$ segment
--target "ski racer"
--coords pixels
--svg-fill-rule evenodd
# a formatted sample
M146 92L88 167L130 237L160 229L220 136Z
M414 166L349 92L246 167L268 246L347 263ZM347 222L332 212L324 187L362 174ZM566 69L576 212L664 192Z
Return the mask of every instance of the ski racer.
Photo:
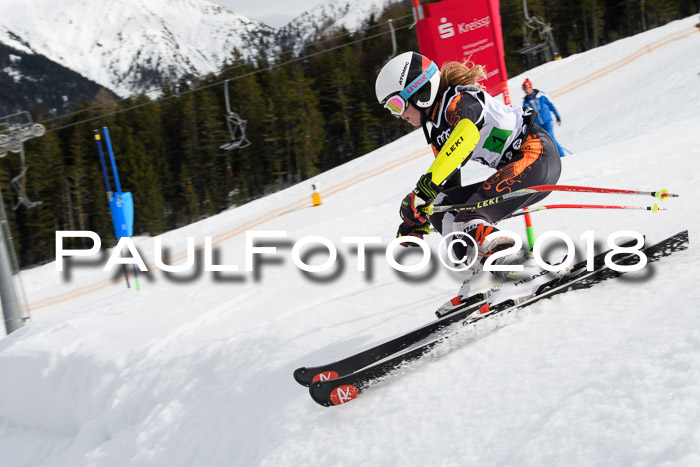
M429 232L431 223L443 236L454 235L464 239L463 244L454 243L452 256L468 263L477 258L467 272L468 277L451 303L456 306L468 296L470 279L482 271L484 260L493 252L512 247L516 242L507 236L497 236L489 241L484 240L490 233L497 232L496 224L517 210L540 201L547 193L514 198L473 210L427 214L420 210L427 205L447 205L478 202L522 188L543 184L556 184L561 172L560 157L552 137L535 123L536 112L516 106L502 104L484 91L477 82L485 77L484 67L468 62L446 62L441 69L429 58L414 52L406 52L391 59L379 72L375 85L377 100L394 116L423 129L428 144L432 146L436 158L425 173L419 177L413 190L402 200L400 208L401 223L396 237L415 236L421 238ZM487 179L465 186L461 185L460 170L470 159L495 169L495 173ZM469 235L475 242L469 241L464 235ZM402 246L412 246L407 242Z
M565 152L554 137L552 112L554 114L557 124L561 126L561 118L556 108L544 92L537 89L533 89L531 81L526 78L522 85L522 89L526 94L523 99L523 108L530 108L534 110L538 113L535 123L547 132L553 139L559 151L560 157L565 157Z

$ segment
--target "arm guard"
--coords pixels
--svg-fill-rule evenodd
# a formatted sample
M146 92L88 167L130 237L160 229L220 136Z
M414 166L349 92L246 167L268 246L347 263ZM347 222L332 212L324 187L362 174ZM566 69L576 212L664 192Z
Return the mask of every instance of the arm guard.
M421 180L427 179L437 186L439 186L453 174L458 169L467 162L477 144L478 144L480 137L478 129L472 121L467 119L462 119L457 125L428 170Z

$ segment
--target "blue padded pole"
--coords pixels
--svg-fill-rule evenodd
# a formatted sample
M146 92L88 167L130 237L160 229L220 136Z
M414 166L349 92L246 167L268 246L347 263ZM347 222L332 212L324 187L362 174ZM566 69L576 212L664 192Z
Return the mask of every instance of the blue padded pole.
M117 193L122 193L120 182L115 159L112 147L108 129L107 127L102 127L105 135L105 140L110 158L113 174L117 191Z
M112 192L108 174L104 158L101 140L101 138L98 130L94 130L94 136L97 146L104 178L106 187L108 194Z

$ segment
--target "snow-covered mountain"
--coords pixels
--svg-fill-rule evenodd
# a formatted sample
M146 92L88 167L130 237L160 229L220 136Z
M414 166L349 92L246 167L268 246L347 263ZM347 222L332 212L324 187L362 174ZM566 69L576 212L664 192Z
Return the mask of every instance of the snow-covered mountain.
M221 69L222 63L231 58L232 50L237 49L244 59L274 54L274 29L259 22L234 13L206 0L66 0L59 2L48 0L0 0L0 41L19 50L41 54L122 95L157 88L166 81L194 75L198 76Z
M42 55L14 49L0 42L0 116L10 115L23 110L30 110L40 106L46 111L52 113L57 112L66 113L74 109L76 104L91 101L102 91L105 97L114 98L102 87L71 69L64 67Z
M555 135L574 154L564 158L560 184L651 190L667 188L681 197L668 200L666 212L562 209L533 214L537 235L559 230L574 239L580 260L587 246L581 235L592 230L601 249L611 233L628 229L645 234L650 244L686 228L690 230L690 249L590 289L567 292L516 313L482 321L431 356L406 366L346 406L322 409L292 377L294 368L331 362L424 324L434 317L433 310L456 292L464 278L439 266L418 276L399 275L386 262L383 251L396 234L398 203L434 159L421 130L316 177L324 204L311 209L311 180L158 237L175 265L185 264L187 238L213 237L220 265L239 265L239 272L204 272L203 266L170 275L155 271L142 275L143 290L136 293L90 257L63 276L52 263L22 272L22 282L33 311L30 324L0 340L0 465L16 467L185 467L361 465L384 466L550 466L595 467L624 466L693 467L700 465L700 258L697 195L700 184L700 146L696 143L700 119L700 61L700 34L695 16L533 69L508 81L516 103L523 95L520 86L525 77L550 94L564 120ZM304 273L293 264L293 244L311 236L329 239L339 254L328 272ZM643 197L554 192L544 203L646 204ZM251 272L244 271L247 249L246 232L282 232L288 236L255 240L270 249ZM381 243L367 248L365 269L360 269L359 249L340 239L381 237ZM486 179L494 170L469 162L461 173L464 184ZM314 242L300 254L315 266L327 260L325 248ZM134 239L147 264L153 263L154 238ZM525 234L521 218L501 222L500 227ZM433 233L426 238L434 253L440 237ZM419 255L405 258L404 264L415 264Z
M343 27L352 31L357 30L372 12L379 13L385 5L396 0L364 0L344 1L326 0L279 30L230 11L207 0L121 0L117 2L106 0L27 0L20 2L13 0L0 0L0 42L21 51L40 54L123 96L159 88L166 82L189 76L200 76L220 70L226 61L231 59L233 50L238 50L244 60L260 58L273 60L283 47L299 51L306 44L319 39L326 32Z
M288 24L278 30L277 37L278 43L286 49L297 53L307 44L320 40L327 34L343 28L352 32L358 30L373 12L377 17L389 3L407 3L396 0L326 0L310 10L304 12Z

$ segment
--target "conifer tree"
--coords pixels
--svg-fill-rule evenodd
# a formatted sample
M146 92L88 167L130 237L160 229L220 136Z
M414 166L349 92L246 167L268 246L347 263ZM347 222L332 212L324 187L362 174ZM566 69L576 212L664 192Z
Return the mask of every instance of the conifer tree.
M198 144L197 149L199 174L198 183L201 188L199 193L205 193L204 198L206 202L206 212L214 214L225 208L227 196L226 188L227 168L227 152L220 147L230 139L225 127L225 122L222 117L224 112L209 88L195 94L197 106L197 116Z
M199 157L199 135L197 129L197 112L195 103L191 93L182 97L183 103L181 118L182 124L180 129L181 133L181 141L180 150L181 158L179 170L181 175L179 180L186 187L186 191L181 192L186 210L185 217L188 223L198 219L200 214L199 200L203 197L203 183L200 181L202 173Z
M77 230L88 230L88 202L90 198L88 179L87 161L88 159L87 148L85 147L84 140L89 138L89 134L86 130L84 135L78 130L73 132L70 144L71 163L67 172L67 183L70 191L72 212L70 216L74 222L74 228ZM82 125L76 128L82 129Z
M267 66L263 63L259 63L255 66L247 66L240 60L233 63L234 70L225 76L232 79L229 84L230 109L239 115L241 119L246 121L245 128L245 136L251 145L228 151L227 155L231 164L233 201L239 203L266 192L266 186L274 181L275 176L271 167L278 151L276 141L279 137L276 118L274 114L275 96L279 89L269 78L270 72L261 70Z
M316 163L323 146L325 135L322 116L319 110L318 94L311 88L312 80L304 75L303 68L297 64L292 64L277 72L279 78L278 83L283 92L278 92L276 101L279 105L279 111L281 115L282 128L287 144L287 153L290 163L290 168L295 176L290 182L296 182L309 177L317 173Z
M25 145L28 164L30 168L27 172L27 192L32 202L41 203L32 208L18 207L17 237L21 241L18 249L23 265L37 264L52 259L50 252L55 248L55 231L59 229L61 208L58 197L61 176L65 171L62 152L57 134L53 132L48 132L43 137L30 141ZM8 207L7 198L5 198L6 209Z
M151 235L156 235L162 233L165 227L165 206L161 186L161 182L157 168L157 163L145 148L144 140L136 137L132 129L128 127L123 136L124 141L123 146L124 150L123 159L124 163L120 165L123 175L123 190L131 192L133 197L135 215L134 226L135 234L149 233Z

